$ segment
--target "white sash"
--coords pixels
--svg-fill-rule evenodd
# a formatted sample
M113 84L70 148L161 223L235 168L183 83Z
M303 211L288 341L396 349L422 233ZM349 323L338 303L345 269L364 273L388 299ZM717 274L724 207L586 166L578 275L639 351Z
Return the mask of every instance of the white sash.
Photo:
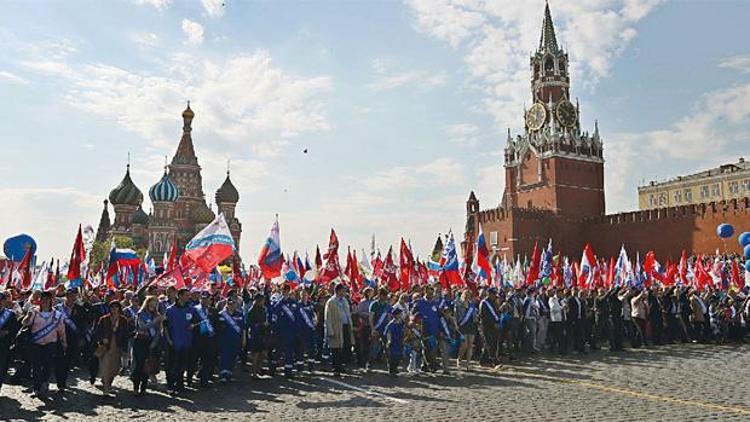
M485 306L489 311L493 317L493 318L497 323L499 320L499 318L496 312L493 307L493 305L492 307L486 299L482 302L482 306Z
M315 329L315 326L313 322L310 318L307 313L304 309L305 308L301 306L299 307L302 318L306 324L310 329Z
M195 308L197 313L198 313L202 321L202 323L205 323L206 328L208 332L209 336L213 336L215 333L214 329L209 319L207 314L204 309L200 306L196 306Z
M10 317L12 313L11 311L7 309L3 309L3 313L1 314L0 315L0 328L1 330Z
M58 311L60 312L63 320L67 327L71 329L72 331L76 332L78 331L77 326L74 321L70 318L69 313L65 304L61 304L57 306Z
M292 312L286 304L282 304L281 307L282 310L293 323L295 320L294 314Z
M464 316L460 322L460 326L462 327L469 322L470 319L473 318L474 313L476 309L473 305L469 305Z
M241 334L241 329L234 319L234 318L230 316L226 310L221 311L221 315L229 326L238 334Z
M385 321L386 318L388 313L387 311L387 307L384 307L383 311L380 316L378 320L375 325L375 329L379 331L381 327Z

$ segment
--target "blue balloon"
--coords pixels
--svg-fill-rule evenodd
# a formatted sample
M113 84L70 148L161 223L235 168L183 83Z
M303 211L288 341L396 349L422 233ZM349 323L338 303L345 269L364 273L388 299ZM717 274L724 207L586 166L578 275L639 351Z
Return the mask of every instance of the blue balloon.
M734 227L728 224L724 223L719 225L718 224L716 231L718 236L725 239L728 238L732 237L734 233Z
M30 236L26 234L21 234L10 238L9 238L4 242L3 251L6 257L10 260L17 262L22 261L26 253L27 247L31 249L32 258L37 250L37 245L34 239Z
M746 245L743 250L745 258L750 259L750 245Z
M743 247L750 245L750 232L743 232L738 236L738 240L739 244Z
M748 260L746 261L744 266L746 271L750 272L750 260Z

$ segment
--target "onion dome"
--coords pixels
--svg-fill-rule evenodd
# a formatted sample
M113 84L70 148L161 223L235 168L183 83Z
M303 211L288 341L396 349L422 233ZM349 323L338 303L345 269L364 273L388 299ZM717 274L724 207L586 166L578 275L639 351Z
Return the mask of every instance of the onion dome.
M163 177L154 185L149 189L149 196L152 202L175 202L179 197L179 190L176 184L171 179L165 170Z
M209 224L214 220L215 216L214 212L204 203L206 202L202 202L191 212L190 217L191 222L198 224Z
M183 111L182 116L184 119L191 119L193 118L195 114L194 113L190 107L190 103L188 100L187 104L186 109Z
M131 223L134 224L140 224L144 225L148 224L149 220L148 216L142 208L140 205L137 210L132 214L131 219Z
M227 176L224 182L218 190L216 191L215 198L217 204L225 203L229 203L236 204L239 200L239 194L237 190L231 181L229 175L229 171L227 171Z
M126 174L120 184L111 191L109 195L109 201L114 205L140 205L143 201L143 195L142 193L133 182L130 176L129 169L130 165L128 164L126 168Z

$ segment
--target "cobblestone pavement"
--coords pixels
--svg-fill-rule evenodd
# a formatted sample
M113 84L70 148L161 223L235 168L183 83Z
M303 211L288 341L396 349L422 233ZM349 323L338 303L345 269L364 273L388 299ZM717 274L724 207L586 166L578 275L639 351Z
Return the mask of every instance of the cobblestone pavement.
M189 391L179 398L169 398L161 388L142 398L132 397L126 377L119 377L115 385L121 388L113 398L102 398L97 388L82 379L66 393L57 397L51 385L51 398L45 402L32 398L18 386L4 386L0 395L0 420L44 420L96 418L102 420L128 419L219 420L227 419L304 421L329 420L382 420L393 417L425 421L462 420L628 420L633 421L750 420L750 406L746 381L750 376L750 346L712 346L689 344L637 350L614 354L607 352L560 357L542 354L496 369L477 369L470 372L456 371L451 375L389 378L382 370L363 377L357 372L337 380L321 374L292 379L250 380L241 371L236 382L199 391Z

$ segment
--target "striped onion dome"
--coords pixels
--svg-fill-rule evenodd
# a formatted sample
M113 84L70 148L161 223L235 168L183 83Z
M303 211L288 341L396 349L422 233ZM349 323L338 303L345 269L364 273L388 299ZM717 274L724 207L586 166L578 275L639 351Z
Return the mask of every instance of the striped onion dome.
M179 190L177 186L170 178L165 170L163 177L154 185L149 189L149 196L152 202L175 202L179 197Z
M120 184L111 191L109 195L109 202L115 205L140 205L143 200L143 194L134 183L130 177L129 168L129 163L126 169L126 174Z

